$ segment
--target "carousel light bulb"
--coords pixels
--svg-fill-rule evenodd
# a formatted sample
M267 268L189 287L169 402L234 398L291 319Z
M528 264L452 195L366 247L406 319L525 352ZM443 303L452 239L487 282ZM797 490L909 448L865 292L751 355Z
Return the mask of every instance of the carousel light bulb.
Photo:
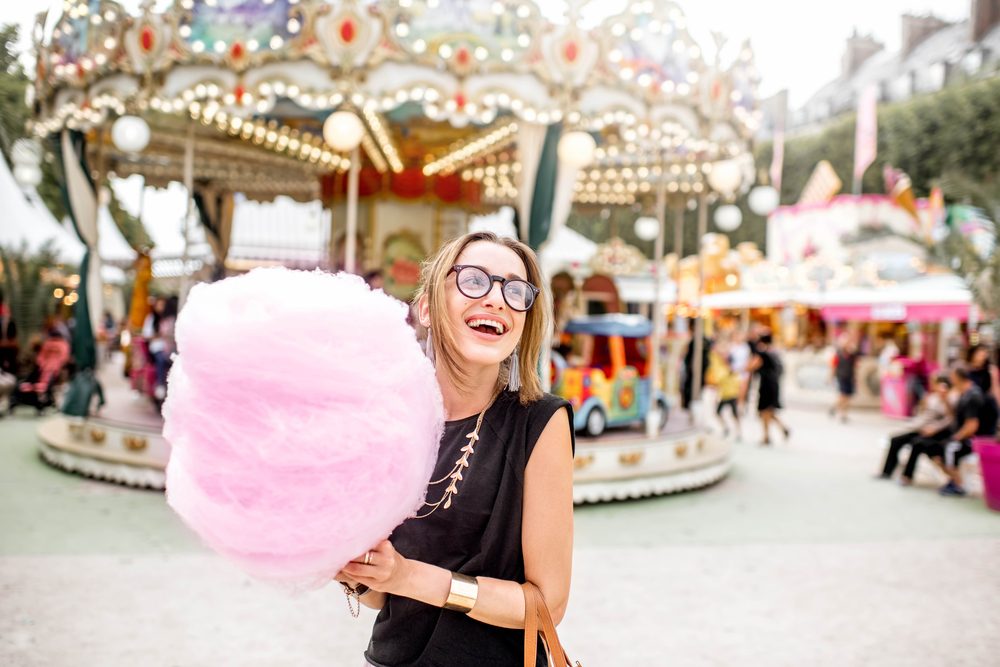
M151 133L149 126L143 118L131 115L118 117L111 129L112 140L115 146L125 152L132 153L139 152L145 149L149 142Z
M715 225L722 231L729 232L736 230L742 224L742 213L738 207L731 204L727 204L716 209L714 216Z
M323 127L323 135L326 143L339 152L351 151L359 145L365 133L364 127L360 119L354 113L347 111L337 111L330 115L326 120Z
M776 189L768 185L755 187L749 194L748 201L751 210L755 213L762 216L767 216L776 209L779 204L780 195Z
M596 147L596 142L590 133L582 131L572 131L565 134L560 138L557 149L559 160L572 167L580 168L592 164Z

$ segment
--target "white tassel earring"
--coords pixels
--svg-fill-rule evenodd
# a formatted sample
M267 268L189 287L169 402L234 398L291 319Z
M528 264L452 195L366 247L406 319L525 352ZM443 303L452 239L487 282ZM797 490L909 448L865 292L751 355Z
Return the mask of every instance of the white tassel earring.
M436 363L436 358L431 332L429 328L428 330L425 342L425 354L432 364L432 365Z
M509 358L508 375L508 381L507 386L510 391L515 392L519 391L521 385L521 381L519 371L519 361L518 348L515 349Z

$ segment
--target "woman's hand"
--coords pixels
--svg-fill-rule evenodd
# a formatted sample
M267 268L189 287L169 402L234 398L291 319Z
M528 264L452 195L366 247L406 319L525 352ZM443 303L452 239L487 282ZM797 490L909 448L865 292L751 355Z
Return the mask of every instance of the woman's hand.
M409 561L400 555L395 549L390 541L384 540L369 551L348 563L335 577L338 581L346 579L355 582L350 585L362 584L377 592L392 593L401 590L409 574Z

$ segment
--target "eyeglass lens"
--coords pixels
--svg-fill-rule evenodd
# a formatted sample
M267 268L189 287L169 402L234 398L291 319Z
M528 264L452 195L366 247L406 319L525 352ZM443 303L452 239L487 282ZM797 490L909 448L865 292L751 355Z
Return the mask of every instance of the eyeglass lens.
M490 275L477 267L464 267L458 271L458 286L463 293L470 298L480 298L486 295L492 287L493 280ZM509 279L502 285L502 294L508 305L516 310L523 311L531 307L534 300L534 294L527 282L517 279Z

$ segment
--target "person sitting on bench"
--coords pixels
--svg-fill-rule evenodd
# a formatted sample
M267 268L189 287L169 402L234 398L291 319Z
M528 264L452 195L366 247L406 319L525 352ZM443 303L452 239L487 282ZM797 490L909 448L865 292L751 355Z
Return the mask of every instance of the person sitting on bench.
M938 491L944 496L964 496L966 492L962 485L958 466L960 459L972 452L971 439L979 429L980 413L983 407L983 396L981 391L971 380L968 368L963 364L956 364L951 371L952 384L959 395L950 434L944 440L935 440L928 438L918 438L911 444L912 452L903 474L905 480L912 480L919 455L925 454L937 463L942 464L949 479L948 483Z
M935 376L931 387L932 391L925 395L921 402L921 407L916 422L910 430L892 437L882 470L878 477L884 479L890 479L898 465L902 448L910 445L919 438L928 438L935 441L944 440L949 435L952 418L951 382L947 375L942 373Z

